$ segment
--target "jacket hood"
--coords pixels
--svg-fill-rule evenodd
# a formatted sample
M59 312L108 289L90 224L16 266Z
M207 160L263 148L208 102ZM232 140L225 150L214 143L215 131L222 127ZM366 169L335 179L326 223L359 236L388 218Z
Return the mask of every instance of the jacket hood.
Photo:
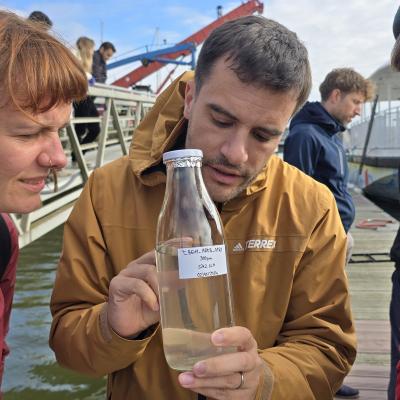
M162 154L172 148L178 137L186 128L186 120L183 116L185 88L188 81L194 78L193 72L186 72L172 83L166 90L159 95L154 105L148 112L135 131L130 148L129 158L131 167L134 174L143 182L144 172L150 168L157 166L162 162ZM147 184L156 184L160 182L160 173L156 173L157 179L152 178L148 175Z
M328 133L332 135L345 130L345 127L341 124L333 117L327 112L320 102L307 102L297 114L293 118L290 124L290 129L299 124L305 123L310 124L315 124L320 126Z
M184 104L185 90L187 82L194 79L194 73L191 71L184 73L179 77L161 94L157 98L156 102L136 129L134 133L130 148L129 159L132 171L139 179L143 184L152 186L165 182L165 174L162 162L162 157L163 153L174 148L179 137L186 133L187 121L183 116ZM244 192L244 196L249 195L265 188L267 181L267 167L266 165L255 180Z

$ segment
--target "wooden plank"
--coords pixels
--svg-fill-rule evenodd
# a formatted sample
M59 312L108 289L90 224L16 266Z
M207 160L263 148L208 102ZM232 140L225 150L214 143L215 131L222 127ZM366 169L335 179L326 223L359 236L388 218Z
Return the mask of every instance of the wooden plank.
M367 377L372 376L378 377L389 378L389 370L388 366L380 366L365 364L357 364L352 368L351 375L354 376L363 376Z
M387 398L387 387L389 379L390 349L390 338L389 307L391 292L391 275L393 271L393 262L389 262L351 263L346 268L350 287L352 308L355 319L355 325L358 341L358 351L356 361L349 375L345 380L346 384L360 390L360 400L381 400ZM388 254L398 227L398 223L367 199L358 193L353 195L356 207L356 218L355 223L351 230L355 243L353 253L358 254L375 252ZM354 226L366 219L391 219L394 223L388 223L384 226L376 229L362 229Z

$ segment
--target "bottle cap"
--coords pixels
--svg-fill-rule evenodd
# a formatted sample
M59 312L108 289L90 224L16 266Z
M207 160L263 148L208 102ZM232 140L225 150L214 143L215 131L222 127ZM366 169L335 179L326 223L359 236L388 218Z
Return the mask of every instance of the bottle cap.
M191 157L198 157L202 158L203 157L203 153L201 150L197 149L182 149L180 150L176 150L167 152L163 154L163 161L164 163L169 160L173 159Z

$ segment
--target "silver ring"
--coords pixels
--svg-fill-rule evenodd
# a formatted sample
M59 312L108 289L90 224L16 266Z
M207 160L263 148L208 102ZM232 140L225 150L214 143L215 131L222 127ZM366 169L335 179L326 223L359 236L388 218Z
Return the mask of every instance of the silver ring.
M236 390L241 389L243 387L244 383L244 373L241 371L239 371L240 375L240 384L234 389Z

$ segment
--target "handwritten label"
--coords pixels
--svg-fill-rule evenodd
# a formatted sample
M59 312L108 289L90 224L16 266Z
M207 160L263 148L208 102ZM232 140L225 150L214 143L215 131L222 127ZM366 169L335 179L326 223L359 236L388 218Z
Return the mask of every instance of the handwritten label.
M178 249L179 279L203 278L227 274L227 267L225 251L225 245L216 245L214 246L194 247Z

